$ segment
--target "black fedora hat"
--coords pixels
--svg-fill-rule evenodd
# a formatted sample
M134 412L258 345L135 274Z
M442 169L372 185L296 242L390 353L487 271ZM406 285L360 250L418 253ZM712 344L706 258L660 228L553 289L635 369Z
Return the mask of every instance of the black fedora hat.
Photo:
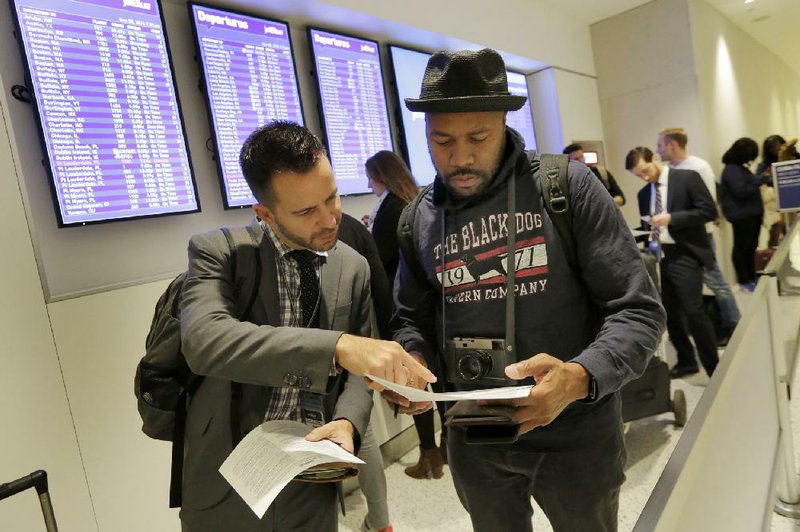
M507 76L503 59L496 51L486 48L478 51L463 50L454 52L440 51L432 55L427 64L422 83L421 91L419 99L405 98L406 107L411 111L424 112L442 112L447 113L460 112L511 111L519 110L527 99L523 96L511 95L508 90Z

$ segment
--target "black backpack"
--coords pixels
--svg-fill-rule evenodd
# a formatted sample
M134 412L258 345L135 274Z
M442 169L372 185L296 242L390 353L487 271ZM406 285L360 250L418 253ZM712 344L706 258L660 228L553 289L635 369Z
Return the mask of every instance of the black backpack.
M540 188L546 210L560 235L570 266L577 271L578 267L573 232L573 222L570 207L567 169L570 156L559 154L541 154L540 159L536 159L536 151L528 151L527 154L531 168L532 177L540 180ZM412 274L419 280L427 283L425 271L417 259L417 251L415 235L413 229L417 209L421 200L434 187L432 183L422 189L415 199L404 208L398 222L398 237L400 250Z
M183 449L187 402L203 381L203 376L196 375L191 372L181 351L180 306L182 291L187 273L180 273L169 285L157 302L149 331L145 341L145 354L137 366L134 384L137 406L143 423L142 430L148 437L172 442L172 460L170 494L170 508L179 507L181 503L181 489L183 462ZM234 272L237 316L241 321L247 319L258 293L261 276L261 261L258 246L253 236L246 227L233 229L221 228L230 249L230 264ZM241 384L231 382L231 430L233 445L237 444L241 437L238 414L241 397ZM239 271L237 262L242 255L253 256L255 276L245 280Z

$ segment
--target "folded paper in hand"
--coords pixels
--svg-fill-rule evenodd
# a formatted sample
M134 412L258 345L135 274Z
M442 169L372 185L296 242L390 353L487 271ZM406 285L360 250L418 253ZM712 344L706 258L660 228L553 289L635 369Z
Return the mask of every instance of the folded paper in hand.
M219 471L259 518L263 517L270 505L287 484L293 480L312 482L330 482L356 475L358 471L356 464L364 464L362 460L330 441L310 442L304 439L312 428L296 421L268 421L255 428L240 442L221 466Z
M426 401L446 401L471 400L511 399L527 397L532 389L533 385L507 387L493 388L470 391L446 392L435 393L411 387L401 385L370 375L366 375L369 379L382 386L395 392L409 400L417 402Z

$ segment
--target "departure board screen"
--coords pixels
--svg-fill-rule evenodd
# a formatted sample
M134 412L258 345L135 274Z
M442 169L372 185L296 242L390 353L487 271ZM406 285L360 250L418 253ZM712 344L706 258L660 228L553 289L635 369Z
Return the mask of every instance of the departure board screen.
M221 180L225 205L229 208L247 206L256 202L244 178L239 163L239 154L244 141L255 129L278 118L304 124L302 109L288 25L284 22L256 17L197 4L190 4L195 35L199 52L213 132L217 149L216 161Z
M526 149L535 150L537 147L527 82L525 75L519 73L508 71L507 75L509 91L512 95L525 96L527 99L524 104L519 110L507 113L507 125L521 134L525 141Z
M427 146L425 127L425 115L421 112L412 112L405 106L404 99L409 98L418 99L425 69L431 54L390 45L389 49L393 73L399 99L398 106L400 111L399 116L404 140L403 147L409 167L418 185L422 187L431 183L436 175Z
M404 102L406 98L415 99L419 97L421 85L427 63L432 54L396 46L390 44L389 49L395 83L399 99L398 106L400 111L399 116L404 139L403 148L410 168L418 184L423 187L433 181L436 172L431 162L425 131L425 117L423 112L413 112L407 109ZM507 113L506 123L522 135L527 149L537 149L530 103L528 99L520 110ZM522 95L528 98L528 90L525 75L507 71L509 93L516 95Z
M379 50L378 42L310 28L309 35L321 105L321 111L328 149L340 194L344 195L369 192L364 166L366 159L381 150L393 150Z
M156 0L12 0L13 8L39 120L41 137L47 156L59 225L66 226L163 214L195 212L199 209L159 4Z

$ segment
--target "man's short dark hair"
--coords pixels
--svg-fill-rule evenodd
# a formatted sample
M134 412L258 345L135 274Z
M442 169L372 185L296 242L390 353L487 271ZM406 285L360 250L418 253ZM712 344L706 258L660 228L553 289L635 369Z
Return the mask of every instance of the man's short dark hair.
M266 205L274 205L275 199L271 189L272 178L278 173L286 171L297 173L306 173L315 167L320 157L325 155L325 148L317 137L305 127L293 122L278 120L256 129L245 141L240 152L239 162L246 181L252 192L259 202Z
M574 152L579 150L583 150L583 146L577 143L572 143L567 146L563 149L562 153L568 155Z
M644 159L646 163L652 162L653 156L653 152L649 148L640 146L629 151L625 160L625 166L626 170L630 170L638 164L640 159Z

